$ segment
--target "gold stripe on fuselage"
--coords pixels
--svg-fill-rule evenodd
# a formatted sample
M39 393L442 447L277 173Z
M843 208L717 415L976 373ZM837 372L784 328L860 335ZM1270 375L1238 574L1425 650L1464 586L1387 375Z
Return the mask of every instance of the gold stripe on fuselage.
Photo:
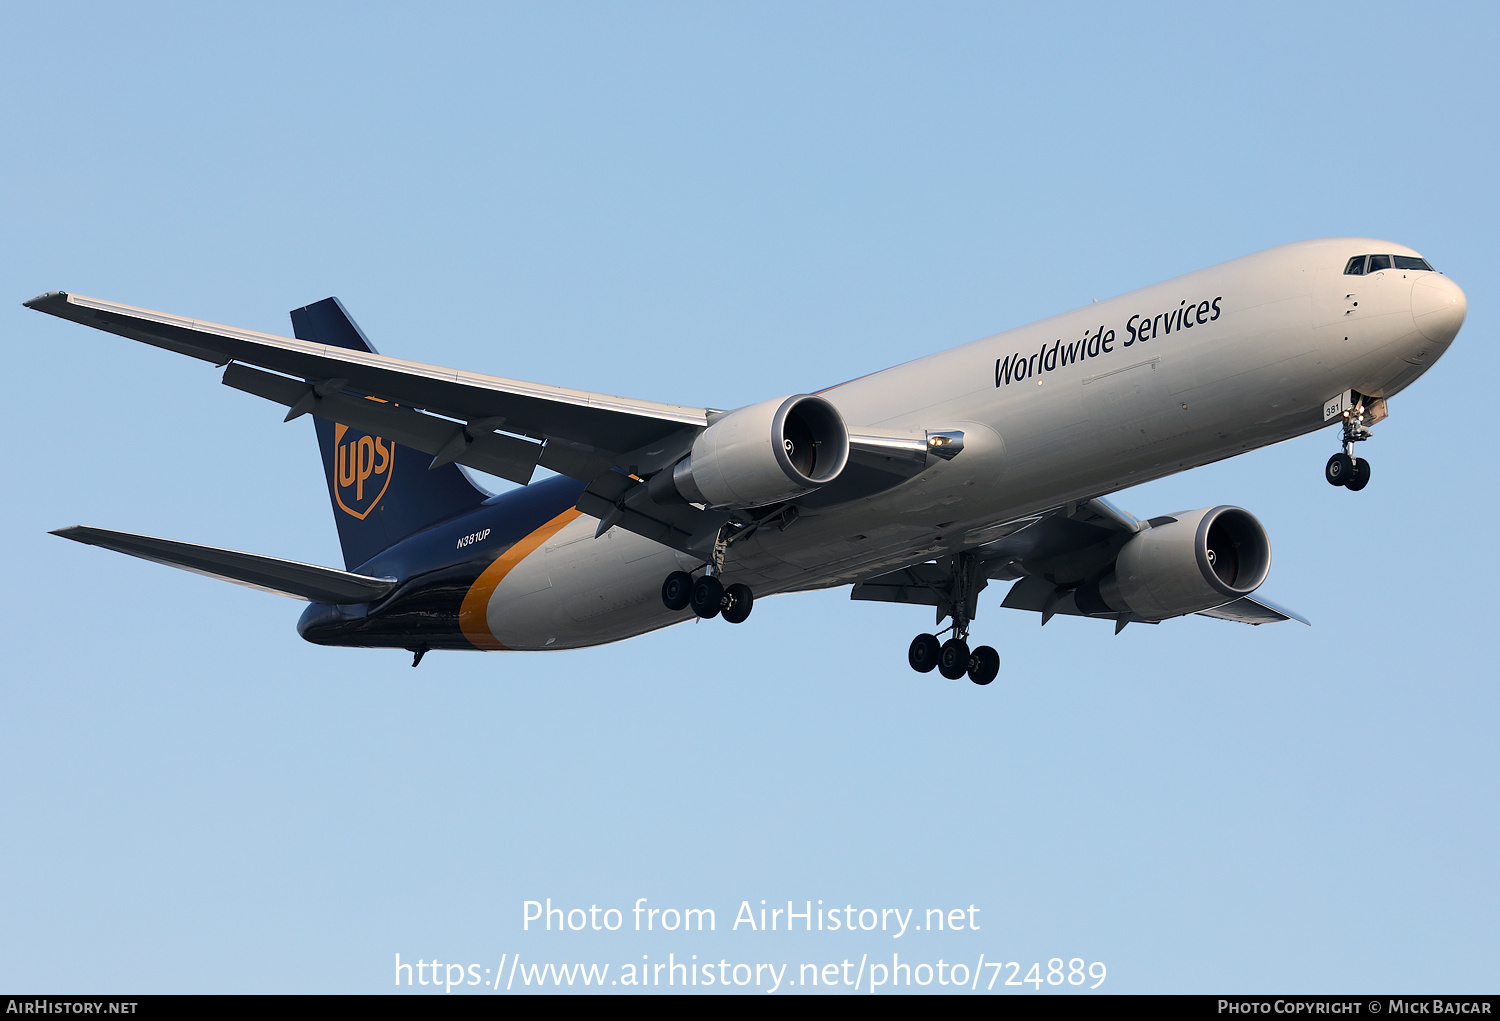
M580 514L578 510L569 508L515 543L486 568L471 586L462 602L459 617L461 631L474 646L482 650L495 651L507 651L507 647L500 643L489 629L487 615L488 605L495 590L512 569Z

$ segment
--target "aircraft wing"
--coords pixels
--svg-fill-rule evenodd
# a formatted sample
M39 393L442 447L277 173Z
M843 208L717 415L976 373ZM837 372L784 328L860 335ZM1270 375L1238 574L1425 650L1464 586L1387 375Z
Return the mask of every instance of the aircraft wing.
M51 534L260 590L306 600L342 604L373 602L390 593L397 585L396 579L372 577L334 569L235 551L85 526L73 526L56 530Z
M1278 606L1268 601L1247 596L1209 610L1200 611L1198 615L1255 625L1293 620L1310 625L1308 620L1296 613Z
M1111 566L1124 543L1141 530L1172 518L1143 522L1100 497L1066 505L1051 511L995 526L994 531L1003 534L973 551L978 557L977 576L967 585L972 598L989 580L1015 581L1002 603L1003 607L1041 612L1043 625L1055 614L1088 616L1074 604L1073 589L1097 577ZM869 579L855 586L851 598L936 605L940 621L951 607L951 572L946 563L921 565ZM1254 625L1291 620L1310 623L1301 616L1260 599L1246 596L1197 614ZM1128 614L1112 615L1117 628L1142 619Z
M628 471L650 472L680 457L708 422L708 409L624 398L485 375L231 327L59 291L46 293L25 303L30 308L219 365L229 364L224 383L290 406L289 418L309 412L353 426L389 435L446 461L457 461L524 483L538 465L588 481L616 466Z
M224 367L224 384L288 407L287 421L307 413L398 442L433 456L432 466L456 462L526 485L538 465L590 484L577 508L603 520L600 533L615 525L696 555L709 546L728 515L687 505L661 506L650 500L641 479L682 459L716 412L707 409L626 398L455 370L348 348L257 332L55 290L24 303L27 307ZM803 500L808 507L846 502L901 484L924 469L933 456L950 458L963 448L960 433L952 453L936 453L932 437L864 431L850 434L851 463L837 480Z

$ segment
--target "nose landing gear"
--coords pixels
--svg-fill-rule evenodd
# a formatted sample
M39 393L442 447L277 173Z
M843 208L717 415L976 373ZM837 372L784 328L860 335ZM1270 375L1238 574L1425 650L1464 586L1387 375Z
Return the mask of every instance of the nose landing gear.
M1369 461L1353 456L1354 444L1369 439L1372 425L1386 417L1385 400L1371 399L1351 391L1346 393L1340 400L1347 405L1352 400L1352 406L1346 406L1342 412L1343 422L1342 452L1331 456L1325 467L1325 478L1331 485L1344 487L1354 491L1363 490L1370 480L1371 470ZM1328 411L1333 412L1334 404Z

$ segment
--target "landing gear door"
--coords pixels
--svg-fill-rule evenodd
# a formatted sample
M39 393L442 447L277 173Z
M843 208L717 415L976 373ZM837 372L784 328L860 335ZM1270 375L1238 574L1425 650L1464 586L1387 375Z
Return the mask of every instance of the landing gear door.
M1323 412L1323 421L1327 423L1341 417L1353 406L1351 390L1345 390L1339 395L1325 402Z

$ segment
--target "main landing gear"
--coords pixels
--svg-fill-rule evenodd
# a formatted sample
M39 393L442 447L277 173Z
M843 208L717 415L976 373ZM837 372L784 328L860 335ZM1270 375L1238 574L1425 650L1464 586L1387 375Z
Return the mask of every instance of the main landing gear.
M678 611L690 607L699 618L708 619L721 615L727 621L734 624L743 623L751 613L754 598L752 590L747 585L736 583L725 586L717 576L708 574L695 580L689 573L678 571L668 575L663 584L662 601L669 610Z
M942 604L954 622L940 634L951 633L951 638L941 643L936 635L923 633L917 636L909 646L908 663L917 672L926 673L936 668L946 679L957 680L966 675L977 685L989 685L998 675L1000 660L998 652L990 646L981 646L971 652L967 640L977 594L978 560L968 553L956 556L948 597Z
M1370 424L1365 419L1373 417L1366 407L1366 398L1360 396L1354 406L1343 413L1343 451L1330 457L1325 468L1325 478L1331 485L1344 487L1354 491L1360 491L1368 484L1371 473L1370 462L1353 456L1354 443L1368 439L1371 434Z
M988 685L997 677L1000 664L999 652L988 646L981 646L971 652L965 638L955 636L940 644L938 637L932 634L921 634L914 639L909 648L908 660L913 669L923 673L929 672L936 668L946 679L957 680L966 675L976 685Z
M721 580L724 561L731 537L722 527L715 539L710 561L705 565L705 574L696 580L687 572L677 571L668 575L662 586L662 601L669 610L679 611L689 606L700 619L709 619L721 615L727 621L734 624L742 623L750 616L754 599L753 592L747 585L736 583L725 586Z

